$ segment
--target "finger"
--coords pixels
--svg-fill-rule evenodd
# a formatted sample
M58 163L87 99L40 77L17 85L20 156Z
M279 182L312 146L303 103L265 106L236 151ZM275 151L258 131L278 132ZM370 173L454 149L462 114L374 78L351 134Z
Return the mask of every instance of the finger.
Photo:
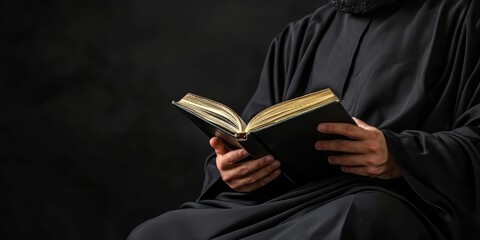
M269 156L266 156L261 158L242 163L235 168L225 172L222 176L222 180L228 184L231 188L236 190L243 189L251 189L252 186L262 186L268 182L269 178L265 178L280 167L280 162L277 160L273 160L273 157Z
M277 160L266 166L261 167L260 169L256 169L256 171L245 174L242 180L242 185L247 185L255 183L264 178L274 171L280 167L280 162Z
M333 134L335 134L345 136L352 139L365 139L366 137L366 130L355 125L346 123L322 123L317 126L317 130L322 133Z
M225 145L221 139L217 137L212 137L209 142L212 147L213 148L214 148L217 155L224 154L230 151L230 149Z
M357 175L369 177L378 177L385 173L386 169L385 166L373 167L365 167L359 166L361 167L355 166L340 166L340 167L343 172Z
M236 190L240 192L250 192L258 189L266 185L274 180L279 177L281 173L281 169L276 169L270 172L262 178L257 179L253 178L252 178L248 180L252 183L249 183L239 186Z
M349 167L357 167L366 166L361 156L354 154L347 154L343 155L337 155L329 156L328 158L328 162L333 165L339 165Z
M328 157L328 162L333 165L340 165L348 167L364 167L369 173L374 174L378 174L377 168L383 170L381 171L385 171L389 168L386 160L379 161L379 159L372 155L360 154L344 154L342 155L332 155Z
M224 174L224 181L229 181L233 179L240 179L252 174L267 166L268 165L272 165L268 167L270 167L272 171L280 166L279 160L274 162L274 158L270 155L268 155L261 158L244 162L241 163L236 165L232 168L232 167L229 168L233 169L229 172ZM223 171L224 170L228 170L228 167L224 167Z
M365 147L363 143L359 141L345 140L320 140L322 141L317 141L314 146L315 149L321 151L333 151L347 153L361 153L365 152Z
M246 150L242 149L236 149L238 150L233 150L226 153L217 158L217 165L220 170L226 170L234 168L236 168L239 161L244 160L247 156L248 158L249 154Z

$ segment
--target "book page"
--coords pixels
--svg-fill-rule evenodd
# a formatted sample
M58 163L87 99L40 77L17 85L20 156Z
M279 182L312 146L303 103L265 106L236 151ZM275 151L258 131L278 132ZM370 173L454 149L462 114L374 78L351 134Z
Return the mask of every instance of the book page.
M329 88L322 90L276 104L265 109L252 118L245 129L247 132L250 131L259 129L275 123L283 121L322 106L333 101L338 101L338 99L335 95Z
M245 122L241 118L237 113L225 105L210 99L206 98L190 93L186 94L178 103L185 107L186 107L195 112L206 120L224 128L234 134L242 132L246 126Z

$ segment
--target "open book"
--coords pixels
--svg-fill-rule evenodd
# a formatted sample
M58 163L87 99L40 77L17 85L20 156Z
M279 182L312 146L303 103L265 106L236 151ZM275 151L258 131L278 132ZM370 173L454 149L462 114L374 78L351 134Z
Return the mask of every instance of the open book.
M257 114L247 123L232 109L216 101L190 93L186 94L181 100L171 102L184 113L204 132L210 137L216 136L221 138L230 148L245 148L255 159L268 154L272 155L282 163L282 172L298 185L318 179L330 177L341 174L338 168L327 163L326 156L334 153L318 151L314 147L315 142L321 139L328 139L339 138L340 136L330 135L319 133L316 129L318 124L324 122L338 122L356 124L343 107L333 92L329 88L282 102L266 108Z

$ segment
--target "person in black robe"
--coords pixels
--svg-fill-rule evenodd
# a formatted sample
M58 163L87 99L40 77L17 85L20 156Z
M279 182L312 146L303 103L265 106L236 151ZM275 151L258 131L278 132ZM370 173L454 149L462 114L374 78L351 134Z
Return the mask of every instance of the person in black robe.
M257 89L242 116L247 120L268 106L327 87L333 90L349 113L356 118L358 126L342 124L320 124L317 131L345 135L352 140L318 141L312 148L341 152L324 160L342 169L342 175L297 186L283 176L277 160L270 156L238 162L249 155L243 150L230 150L216 137L210 141L216 152L206 160L205 169L206 175L202 193L198 200L183 204L180 209L167 212L138 226L131 233L128 239L473 239L480 237L480 2L476 0L332 0L311 14L289 25L272 42Z

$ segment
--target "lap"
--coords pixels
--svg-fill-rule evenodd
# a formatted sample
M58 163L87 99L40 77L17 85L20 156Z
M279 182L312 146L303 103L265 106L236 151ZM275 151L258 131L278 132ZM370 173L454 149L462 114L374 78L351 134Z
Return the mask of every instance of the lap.
M229 209L209 207L198 209L181 209L168 212L144 223L135 229L129 237L130 240L137 239L236 239L240 238L253 239L362 239L431 239L432 234L429 223L423 219L421 215L406 203L386 193L379 191L361 191L356 193L339 197L329 201L318 201L314 198L306 202L296 202L296 199L285 199L281 201L269 202L255 206L237 206Z

